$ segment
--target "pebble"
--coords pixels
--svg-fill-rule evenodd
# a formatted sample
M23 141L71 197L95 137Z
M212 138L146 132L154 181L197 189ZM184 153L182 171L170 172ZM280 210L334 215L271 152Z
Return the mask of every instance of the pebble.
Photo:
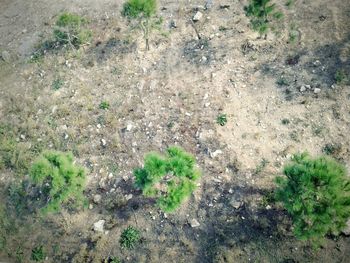
M101 146L105 147L106 145L106 140L105 139L101 139Z
M315 94L317 94L321 92L321 89L319 88L315 88L314 91Z
M131 194L125 196L126 201L131 200L133 197L133 195Z
M105 220L100 220L96 222L95 222L93 226L93 230L96 232L104 232L104 228Z
M9 63L11 59L11 56L9 52L8 51L4 51L1 53L1 57L5 62Z
M238 209L242 206L242 203L240 201L232 200L230 203L230 204L233 208Z
M306 87L305 86L301 86L300 88L300 92L305 92L306 91Z
M200 226L200 224L196 219L192 219L189 223L192 228L195 228Z
M210 153L210 157L214 158L223 153L221 150L217 150L215 151Z
M101 202L102 198L102 196L98 194L97 194L95 195L94 195L93 199L94 203L99 204Z
M127 131L131 131L133 127L133 125L132 124L128 124L126 128Z
M203 15L199 10L193 17L193 21L199 21L203 16Z

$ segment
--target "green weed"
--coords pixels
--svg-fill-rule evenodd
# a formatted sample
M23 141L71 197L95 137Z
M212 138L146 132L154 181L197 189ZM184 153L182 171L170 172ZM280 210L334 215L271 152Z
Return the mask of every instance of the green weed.
M306 153L294 155L291 163L284 167L284 177L277 177L276 180L277 187L276 192L276 199L281 202L293 218L294 232L297 237L303 240L310 240L314 245L319 245L327 234L332 234L337 235L345 226L346 222L350 216L350 181L346 174L346 168L331 158L325 157L312 158Z
M121 241L119 241L122 248L131 249L133 248L140 242L141 238L140 231L134 227L132 226L128 226L122 233L120 240Z
M337 84L345 84L348 80L348 76L345 71L340 69L341 70L337 70L335 76L335 80Z
M64 85L64 81L62 79L58 78L59 79L55 79L52 84L52 89L54 90L58 90Z
M221 126L225 126L227 122L227 115L225 114L219 114L216 119L216 123L220 125Z
M103 101L99 104L99 108L105 110L109 109L110 105L107 101Z
M37 262L42 261L45 259L45 254L43 248L43 246L38 246L32 249L31 257L31 261L32 260Z

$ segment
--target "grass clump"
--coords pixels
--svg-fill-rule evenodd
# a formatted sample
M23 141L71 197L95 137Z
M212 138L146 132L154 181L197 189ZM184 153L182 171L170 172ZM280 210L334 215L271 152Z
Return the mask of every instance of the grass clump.
M162 19L157 17L157 0L128 0L123 4L122 15L127 18L131 21L136 21L138 27L142 30L146 45L146 50L150 50L149 42L150 34L153 28L160 29L160 25L162 24Z
M58 90L64 85L64 81L62 79L59 78L55 79L52 83L52 89L54 90Z
M31 257L31 260L38 262L43 261L45 258L45 254L43 248L43 246L38 246L32 249Z
M84 18L78 15L65 12L59 16L57 21L53 32L55 39L59 44L63 45L67 45L77 50L80 46L88 44L91 39L92 35L91 30L85 28L87 24L87 20Z
M313 159L306 153L293 155L292 162L284 167L284 171L285 177L276 177L276 183L278 187L276 191L276 200L282 202L285 207L292 217L295 236L302 240L307 240L316 245L321 244L326 234L332 234L337 235L345 226L347 220L350 216L350 181L346 174L346 170L344 166L332 159L327 157L320 157Z
M219 114L216 119L217 124L219 124L221 126L225 126L227 122L227 115L225 114Z
M144 195L158 198L158 204L163 211L167 212L171 212L180 206L182 202L185 198L189 197L196 187L195 182L200 176L200 172L195 167L195 158L181 148L173 146L168 148L166 156L162 156L156 153L150 153L145 156L145 163L143 168L134 169L134 174L136 178L136 186L142 189Z
M141 239L140 231L134 227L132 226L128 226L122 233L122 234L119 241L122 248L131 249L135 247L137 243L139 243Z
M348 77L348 76L345 71L340 69L341 70L337 70L335 74L335 80L337 84L344 84L349 80Z
M40 185L43 189L43 193L47 195L47 205L41 211L45 213L50 212L58 212L63 204L69 201L75 201L76 205L80 205L83 204L85 199L83 195L83 191L85 186L85 173L83 168L73 164L73 155L70 153L65 153L53 151L46 151L35 161L30 170L30 179L36 184Z
M283 16L282 12L276 11L276 4L272 4L270 0L250 0L249 5L244 8L247 16L251 18L251 20L250 20L253 30L257 31L261 35L265 34L265 38L268 31L270 27L269 24L273 19L277 20L281 19Z

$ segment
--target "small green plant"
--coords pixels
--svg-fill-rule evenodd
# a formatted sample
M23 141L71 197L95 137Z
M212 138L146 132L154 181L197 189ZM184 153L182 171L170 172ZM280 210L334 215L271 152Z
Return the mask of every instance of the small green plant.
M52 89L54 90L58 90L64 85L64 81L62 79L58 78L59 79L55 79L52 84Z
M150 34L153 28L160 29L160 25L162 24L162 18L158 18L156 15L157 11L157 0L127 0L123 6L122 15L127 18L131 21L132 20L137 21L137 25L142 30L146 45L146 50L150 49L149 42Z
M348 81L348 77L345 71L340 69L341 70L337 70L335 76L335 80L337 84L343 84L347 82Z
M287 125L290 124L290 120L286 118L285 118L281 120L281 122L283 125Z
M38 246L32 249L31 257L31 261L32 260L37 262L42 261L45 259L45 254L43 248L43 246Z
M294 4L294 0L287 0L285 5L288 7L290 7Z
M266 167L269 163L269 161L264 158L263 158L257 166L254 172L255 175L256 173L256 175L261 173Z
M84 28L87 24L87 19L83 18L78 15L69 13L64 13L59 16L53 33L56 41L62 45L68 45L74 49L78 49L80 46L88 44L92 37L92 33L91 30Z
M271 4L271 0L250 0L249 5L244 7L247 16L252 18L251 19L250 21L253 29L254 30L260 33L260 35L266 34L265 35L265 39L268 30L270 21L273 19L280 20L283 16L282 12L276 11L276 4Z
M227 122L227 115L225 114L219 114L216 119L217 124L219 124L221 126L225 126Z
M327 233L337 235L345 226L347 220L350 216L350 181L346 174L346 170L344 166L332 159L327 157L320 157L313 159L306 153L294 155L291 163L284 167L284 171L285 177L277 177L276 180L277 187L276 192L276 200L282 202L285 207L292 217L295 235L302 240L308 240L317 245L321 243Z
M166 156L162 156L156 153L150 153L145 156L145 163L143 168L134 169L134 175L136 178L136 186L142 190L144 195L158 198L158 204L163 211L167 212L171 212L181 205L182 201L186 198L189 197L196 187L195 182L200 176L200 172L195 167L195 158L181 148L173 146L168 148Z
M109 109L110 105L107 101L103 101L99 104L99 108L105 110Z
M282 76L282 77L279 78L276 82L277 85L282 86L289 86L289 82L286 78Z
M85 173L83 168L73 164L73 155L70 153L65 153L53 151L46 151L35 161L30 170L30 179L36 184L41 185L43 193L47 195L47 204L41 211L45 213L50 212L58 212L63 204L69 201L75 201L76 205L83 205L85 200L83 193L85 185Z
M122 233L120 240L121 241L119 241L122 248L131 249L133 248L140 242L141 238L140 231L134 227L132 226L128 226Z
M341 148L341 145L337 143L336 144L330 143L328 143L323 147L322 152L327 155L335 155L340 152Z

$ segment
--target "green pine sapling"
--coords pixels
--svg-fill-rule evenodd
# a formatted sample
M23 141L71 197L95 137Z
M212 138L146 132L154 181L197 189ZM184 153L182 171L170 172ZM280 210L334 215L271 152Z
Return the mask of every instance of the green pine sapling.
M200 177L200 172L195 167L195 158L181 148L173 146L167 149L167 156L161 156L156 153L150 153L145 156L145 162L143 168L134 169L134 174L136 178L136 186L142 190L144 195L158 198L158 204L163 211L171 212L181 205L182 201L189 196L190 196L196 187L195 181Z
M69 201L74 201L76 205L83 205L85 200L83 193L85 186L85 181L86 181L84 169L82 167L76 166L73 162L73 155L70 153L65 153L53 151L46 151L35 161L30 170L30 179L36 184L42 186L42 192L47 195L47 204L41 211L45 213L50 212L58 212L63 204Z
M123 6L122 15L127 18L131 21L132 20L137 21L137 26L141 28L142 30L146 45L146 50L150 50L149 41L150 33L153 28L159 28L160 24L162 23L162 19L156 17L157 9L157 0L127 0Z
M310 240L315 246L319 245L327 234L332 234L337 235L345 227L346 223L350 216L350 180L346 173L346 168L334 160L328 157L321 157L313 159L307 153L294 155L292 162L284 167L284 171L285 177L277 177L276 182L278 187L276 191L276 200L281 201L292 217L295 236L303 240Z
M244 7L245 12L248 17L252 17L250 21L253 28L253 30L258 31L261 35L265 34L265 39L267 35L266 35L269 28L269 22L273 19L281 19L284 15L280 12L275 10L276 8L276 4L271 4L271 0L250 0L250 1L249 5Z

